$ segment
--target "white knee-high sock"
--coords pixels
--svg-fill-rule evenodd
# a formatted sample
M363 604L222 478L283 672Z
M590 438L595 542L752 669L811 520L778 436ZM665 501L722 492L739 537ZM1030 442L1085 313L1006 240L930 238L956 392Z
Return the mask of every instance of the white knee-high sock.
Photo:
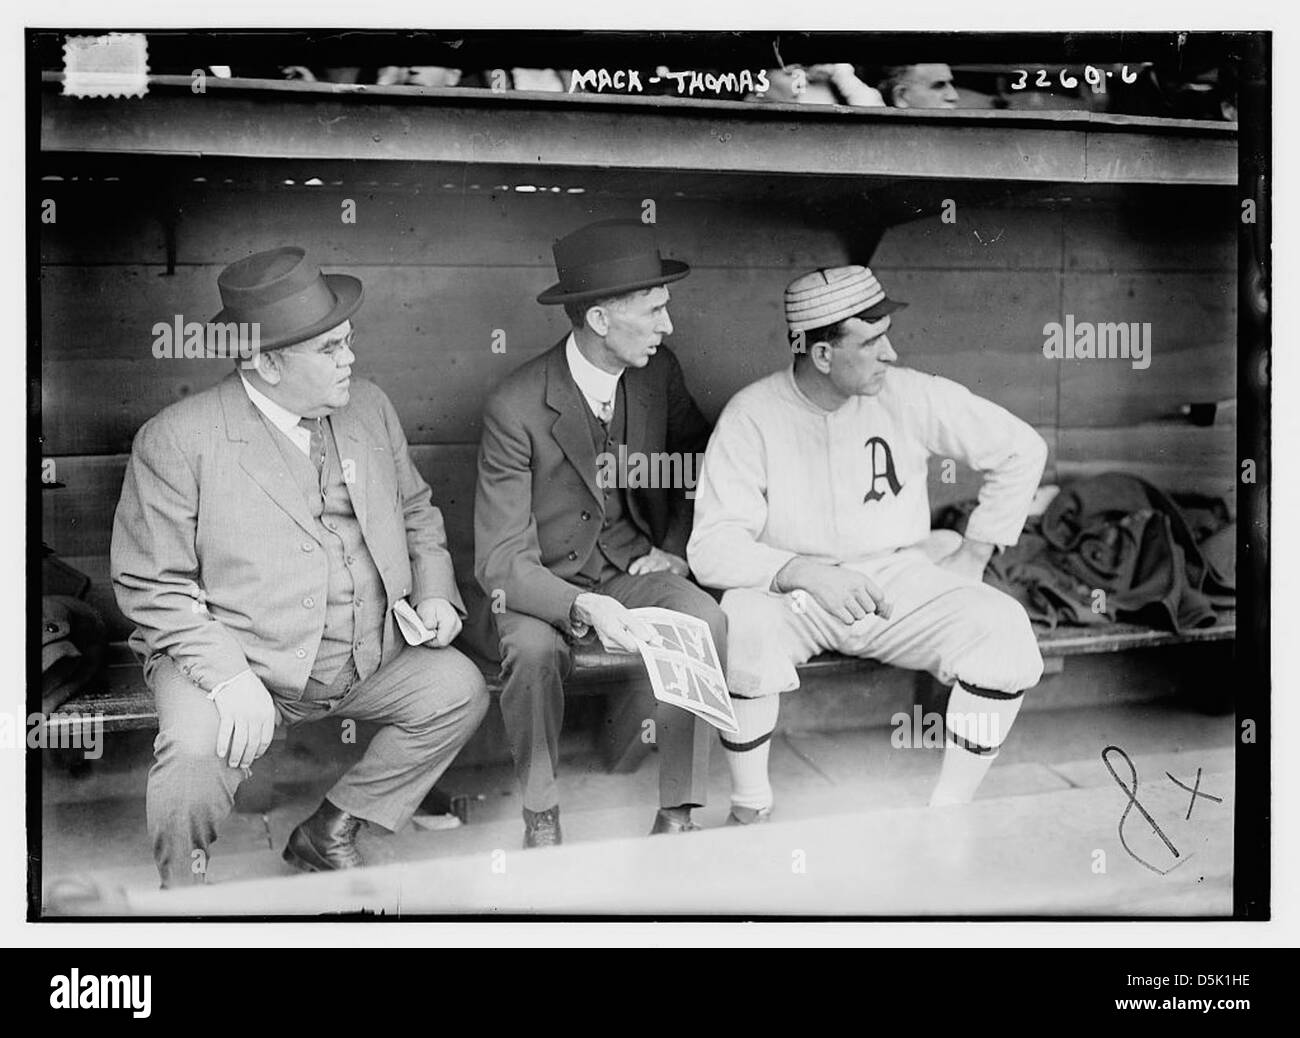
M970 802L987 773L1023 702L1023 692L1009 693L957 682L953 685L946 716L947 731L944 758L939 779L930 799L931 806Z
M740 730L735 738L721 736L732 781L732 805L758 810L772 807L773 794L768 775L768 764L771 740L779 712L779 695L771 695L752 699L731 697Z

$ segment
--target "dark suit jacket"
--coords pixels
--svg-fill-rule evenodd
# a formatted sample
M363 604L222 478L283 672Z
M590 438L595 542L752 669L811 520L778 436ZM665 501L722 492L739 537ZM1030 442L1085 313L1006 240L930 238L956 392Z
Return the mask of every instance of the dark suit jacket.
M571 375L565 353L566 336L556 346L512 372L492 394L487 404L479 456L475 517L475 575L489 599L500 588L507 609L541 618L568 632L570 608L581 588L570 582L593 550L599 533L603 492L597 481L597 458L585 412L589 408ZM693 454L704 451L711 428L688 393L678 360L662 346L644 368L628 368L622 375L627 421L627 449L631 452ZM683 487L628 489L629 517L655 546L684 557L694 509ZM692 458L690 472L699 471Z

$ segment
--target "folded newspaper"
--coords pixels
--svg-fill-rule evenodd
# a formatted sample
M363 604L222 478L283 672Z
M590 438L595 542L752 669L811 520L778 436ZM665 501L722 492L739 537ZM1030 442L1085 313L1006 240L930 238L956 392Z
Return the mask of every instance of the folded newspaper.
M631 615L649 624L657 635L653 643L638 642L638 647L648 672L654 694L659 700L692 712L726 733L734 735L740 732L708 624L699 619L677 611L652 607L629 609Z
M738 734L739 730L709 627L704 621L680 612L661 608L647 607L628 610L630 614L650 625L656 631L653 643L637 643L650 678L653 692L657 699L694 713L728 734ZM394 613L403 636L410 645L422 644L435 636L422 622L405 599L395 604ZM605 644L609 651L623 651L613 646Z
M408 644L413 646L417 646L435 637L435 632L428 629L420 619L417 612L405 598L397 602L394 607L394 614L401 632Z

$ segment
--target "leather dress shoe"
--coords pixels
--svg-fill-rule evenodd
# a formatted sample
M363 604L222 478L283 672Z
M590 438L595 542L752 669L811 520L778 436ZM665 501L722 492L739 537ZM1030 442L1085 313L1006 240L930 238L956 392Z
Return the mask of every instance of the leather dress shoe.
M558 806L539 812L533 812L525 808L523 812L525 826L524 841L523 845L525 849L549 846L556 846L562 844L562 836L559 818L559 810Z
M364 860L356 846L356 837L364 820L339 809L328 800L324 800L315 813L292 831L283 854L284 860L304 871L329 871L364 866Z
M683 814L660 809L657 813L650 835L669 834L698 831L702 828L691 820L689 809Z
M767 823L771 821L772 811L771 807L759 809L741 809L746 817L742 817L737 814L737 809L733 807L730 812L725 822L725 826L741 826Z

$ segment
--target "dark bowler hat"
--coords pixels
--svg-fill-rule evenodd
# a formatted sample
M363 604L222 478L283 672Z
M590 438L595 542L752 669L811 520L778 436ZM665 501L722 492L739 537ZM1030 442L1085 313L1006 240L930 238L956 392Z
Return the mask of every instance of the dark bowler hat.
M305 249L293 246L285 246L257 253L228 265L217 278L223 309L210 323L258 323L260 350L277 349L308 340L340 324L358 309L362 302L363 288L358 278L339 274L324 275L317 264L307 259Z
M539 295L537 301L543 304L558 304L616 296L676 281L690 273L687 263L660 258L653 227L631 220L607 220L588 225L557 241L553 249L559 282Z

